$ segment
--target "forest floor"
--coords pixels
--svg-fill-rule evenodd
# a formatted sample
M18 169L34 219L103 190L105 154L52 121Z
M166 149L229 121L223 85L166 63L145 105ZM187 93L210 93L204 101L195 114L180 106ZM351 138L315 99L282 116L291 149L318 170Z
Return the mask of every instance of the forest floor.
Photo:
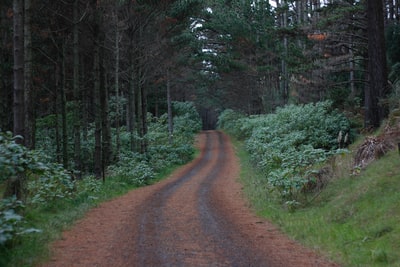
M242 187L238 180L240 167L229 139L225 134L217 131L207 131L200 134L196 143L202 152L195 160L179 169L168 178L156 184L135 190L123 196L104 203L93 209L70 229L63 233L63 238L51 244L52 258L41 266L113 266L117 267L126 266L296 266L337 266L310 249L304 247L282 234L276 226L256 216L243 196Z

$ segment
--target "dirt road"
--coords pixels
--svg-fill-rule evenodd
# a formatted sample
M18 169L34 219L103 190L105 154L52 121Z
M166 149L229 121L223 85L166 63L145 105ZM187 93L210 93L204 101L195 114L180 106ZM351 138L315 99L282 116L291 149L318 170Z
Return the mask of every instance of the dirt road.
M202 132L198 139L198 145L201 149L200 157L177 171L169 178L157 184L133 191L122 197L103 204L91 211L70 230L64 233L62 239L53 244L53 258L45 266L177 266L332 266L336 266L309 250L290 240L278 231L275 226L253 215L242 195L241 185L237 182L239 166L230 142L227 136L217 131Z

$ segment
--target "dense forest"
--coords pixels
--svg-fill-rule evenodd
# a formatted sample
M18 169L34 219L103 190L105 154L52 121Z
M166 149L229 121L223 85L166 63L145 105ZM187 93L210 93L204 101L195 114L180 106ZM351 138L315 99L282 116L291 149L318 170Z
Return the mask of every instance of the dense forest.
M0 8L1 60L0 129L24 138L15 139L30 149L50 149L55 160L77 173L94 172L98 178L106 166L118 159L121 148L121 135L128 133L130 151L147 153L148 112L157 118L166 111L169 118L169 132L172 137L172 101L193 101L202 116L204 129L215 128L216 115L229 107L250 114L268 113L288 103L306 103L330 99L336 107L346 111L352 116L362 116L364 128L377 128L393 103L390 93L396 94L396 84L398 77L398 1L199 1L36 1L15 1L2 1Z
M296 125L304 128L311 119L321 127L321 136L312 132L309 136L321 149L336 147L336 143L320 143L329 128L334 136L338 131L331 126L344 117L350 122L344 129L366 132L378 128L390 112L399 108L400 72L400 1L395 0L105 0L0 0L0 195L0 246L14 238L17 232L16 222L23 218L14 213L26 203L32 207L61 198L82 196L75 181L82 181L83 191L95 188L111 176L119 176L117 182L138 186L146 184L164 169L190 161L194 154L193 141L197 131L217 128L217 117L222 115L222 124L229 122L229 116L248 116L240 129L234 124L230 131L251 136L249 148L260 154L260 142L272 144L271 133L281 133L284 127L290 128L297 118L305 119ZM304 146L297 157L328 158L326 151L315 151ZM274 132L262 132L255 136L249 134L256 121L274 126ZM283 137L273 149L266 146L270 162L275 162L274 153L282 153ZM297 175L304 175L303 163L293 156L290 163L300 164ZM250 116L276 113L275 118ZM291 157L294 144L287 142ZM273 174L283 171L265 168ZM297 110L297 104L306 109ZM333 116L325 112L334 110Z
M130 164L129 160L135 157L135 162L146 162L141 171L146 173L165 165L163 156L176 155L168 161L175 163L190 159L193 152L189 147L194 133L201 128L200 119L204 130L215 129L218 115L228 108L249 115L271 113L288 104L305 104L328 101L351 120L354 128L368 130L377 128L393 108L398 108L400 65L400 2L396 0L119 0L66 0L60 1L40 0L1 0L0 5L0 144L0 181L5 184L4 195L24 199L29 193L26 188L27 175L34 172L43 173L45 168L38 163L36 150L49 156L48 162L65 170L66 175L78 180L89 174L104 180L106 171L118 170Z

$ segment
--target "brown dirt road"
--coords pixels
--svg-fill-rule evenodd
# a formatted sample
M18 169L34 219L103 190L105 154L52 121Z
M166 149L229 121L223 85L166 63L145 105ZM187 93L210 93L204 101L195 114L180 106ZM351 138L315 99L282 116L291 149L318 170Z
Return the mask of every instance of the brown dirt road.
M52 245L53 256L50 261L42 266L102 266L106 267L139 266L289 266L337 266L308 249L289 239L270 223L255 216L244 199L242 193L241 186L237 181L239 170L239 165L228 137L219 131L208 131L200 134L197 142L202 152L195 160L181 168L168 178L157 184L132 191L124 196L105 203L92 210L71 229L63 234L63 238Z

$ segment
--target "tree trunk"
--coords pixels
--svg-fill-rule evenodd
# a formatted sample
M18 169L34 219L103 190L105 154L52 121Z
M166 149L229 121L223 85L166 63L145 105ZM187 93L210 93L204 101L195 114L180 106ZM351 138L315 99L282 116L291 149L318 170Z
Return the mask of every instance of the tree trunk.
M4 63L0 65L0 131L12 131L12 118L13 114L9 111L12 110L12 102L13 88L10 88L7 84L11 79L7 72L9 72L9 67L4 64L5 62L9 61L10 57L9 53L7 53L5 48L7 43L9 42L9 35L12 31L8 28L11 28L11 21L6 17L8 6L0 4L0 25L4 26L0 28L0 62Z
M388 111L387 107L382 104L382 100L387 96L388 91L385 47L384 30L383 5L382 0L368 0L367 3L368 39L368 82L365 91L365 105L366 109L365 116L365 127L370 128L370 127L375 128L379 127L381 122L387 115Z
M100 93L101 101L102 123L102 149L103 147L102 153L103 167L104 167L108 166L111 162L113 152L112 149L111 127L110 123L109 112L109 102L108 85L107 74L103 70L104 85ZM104 171L103 174L104 176Z
M135 69L134 65L135 59L134 61L133 42L133 38L131 38L130 53L130 81L128 93L127 112L127 126L130 136L130 148L132 152L136 150L135 134L136 128L136 111L135 84Z
M144 86L142 85L140 89L141 93L140 101L141 103L141 115L142 113L141 121L142 127L141 125L142 133L142 138L143 136L142 145L142 150L141 148L142 153L146 153L147 151L148 144L146 136L147 134L148 129L147 124L147 93Z
M31 0L24 0L24 65L24 76L25 98L25 146L30 149L35 149L35 127L36 123L35 117L34 98L35 98L32 81L32 46L31 23Z
M65 169L69 168L68 144L67 120L67 115L66 106L67 102L66 95L66 86L67 88L66 79L66 51L64 43L62 46L62 84L60 88L60 98L61 102L60 105L61 109L62 131L62 151L63 165Z
M121 113L120 98L119 78L120 56L120 49L119 45L120 39L119 24L117 11L115 11L115 27L116 25L115 34L115 83L116 105L116 156L119 157L120 151L120 124L121 116L120 111Z
M74 22L73 31L73 93L75 105L74 110L74 128L73 126L74 134L74 156L75 168L78 172L77 176L80 178L82 169L81 150L81 143L80 132L81 128L80 109L80 100L81 96L80 92L79 71L79 37L78 16L79 0L75 0L73 7L73 24Z
M13 94L14 98L13 103L13 127L14 135L18 135L24 137L25 135L24 128L25 130L24 99L24 36L23 29L24 25L23 12L24 5L23 4L23 0L13 0L13 41L14 49L13 53L14 59L14 65L13 69L14 73L14 85ZM15 195L18 199L22 199L23 182L24 178L22 174L17 175L9 179L7 183L7 187L4 194L4 197L9 197ZM16 142L21 144L25 143L23 139L17 138Z
M142 95L143 89L142 91L141 77L140 66L139 68L137 78L138 86L137 97L138 115L139 127L140 147L140 151L141 153L145 153L144 147L145 149L144 142L144 137L143 118L145 115L143 114L142 101Z
M13 51L14 59L14 103L13 107L14 119L14 125L13 129L14 135L19 135L25 138L25 118L24 95L24 33L23 29L24 25L23 10L24 6L23 4L23 0L13 0L13 37L14 53ZM23 139L17 139L17 142L24 143Z
M281 89L283 101L284 104L287 104L288 100L288 80L289 78L287 65L288 43L288 38L285 33L283 37L283 53L281 63L281 77L280 75L281 81ZM286 0L284 0L282 4L285 8L282 15L281 20L281 27L286 28L287 26L287 13L286 8L287 4Z
M173 140L173 124L172 105L170 88L170 71L168 67L167 69L167 100L168 118L168 125L169 139L169 143L172 144Z
M59 101L60 97L60 76L61 76L60 72L60 68L58 63L56 63L55 66L55 83L54 104L53 112L55 115L55 132L56 152L56 159L58 163L61 163L61 151L60 132L60 127L59 118L60 110L61 110Z
M99 47L98 26L95 26L95 32L94 37L95 41L94 54L94 62L93 66L94 72L94 94L95 116L95 139L94 162L94 170L96 178L99 179L102 177L102 149L101 145L102 143L101 139L102 133L101 134L102 128L102 116L101 118L102 113L100 107L100 70Z

